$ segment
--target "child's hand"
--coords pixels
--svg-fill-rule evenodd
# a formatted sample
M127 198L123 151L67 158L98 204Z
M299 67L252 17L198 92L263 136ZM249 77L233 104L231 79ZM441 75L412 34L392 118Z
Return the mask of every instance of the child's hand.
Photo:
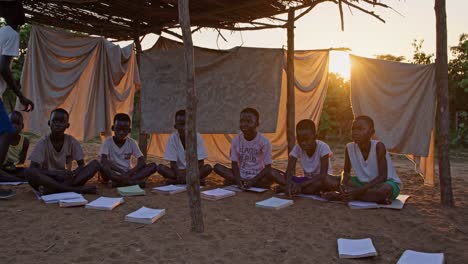
M302 189L302 187L298 184L294 182L292 182L286 186L286 192L290 197L298 194L301 193Z

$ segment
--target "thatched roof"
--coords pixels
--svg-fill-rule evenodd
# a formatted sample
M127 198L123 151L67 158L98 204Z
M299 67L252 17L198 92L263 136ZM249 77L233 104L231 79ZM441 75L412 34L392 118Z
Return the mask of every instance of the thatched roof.
M90 34L103 36L119 40L133 39L137 35L143 35L149 33L161 34L169 29L178 27L178 13L177 0L83 0L23 0L25 9L29 22L53 26ZM309 11L317 4L325 2L332 2L341 5L348 5L355 8L362 9L357 5L360 3L385 6L376 0L254 0L191 0L190 5L191 25L195 27L206 27L233 30L260 29L276 27L284 27L287 22L274 16L288 12L289 7ZM269 18L267 22L257 22L263 18ZM249 23L247 29L243 23ZM371 12L367 13L376 16Z

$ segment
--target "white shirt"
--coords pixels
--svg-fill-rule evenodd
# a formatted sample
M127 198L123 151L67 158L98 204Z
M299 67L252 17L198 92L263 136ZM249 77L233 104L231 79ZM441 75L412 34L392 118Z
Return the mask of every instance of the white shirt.
M369 153L367 160L365 160L359 147L356 143L352 142L347 144L347 149L351 164L352 168L356 174L356 176L361 182L366 183L371 181L378 176L378 166L376 146L379 141L375 140L371 140L371 145ZM401 182L395 170L390 156L387 151L386 155L387 167L387 180L392 180L397 183L401 183Z
M180 139L179 135L180 134L176 131L171 134L167 142L164 155L164 159L170 161L174 161L177 163L177 167L182 170L186 168L186 163L185 150ZM204 143L203 139L199 133L197 133L197 160L205 160L208 156Z
M321 162L321 158L326 155L329 156L329 164L327 173L332 176L332 168L330 158L331 151L328 145L322 141L316 139L316 147L315 151L312 156L309 157L305 151L297 144L294 147L289 155L299 160L305 175L305 176L309 176L316 175L320 173Z
M107 155L108 160L115 164L119 168L125 171L130 170L131 166L131 158L132 154L136 158L142 157L143 155L136 141L132 139L127 137L125 143L120 147L116 145L114 141L112 136L107 138L106 138L101 146L100 155Z
M9 26L5 26L1 28L0 29L0 55L15 57L19 57L19 51L20 37L18 33L14 29ZM0 76L0 100L7 87L7 84L5 80Z
M238 162L240 173L240 177L243 179L251 179L255 177L259 173L263 170L266 165L272 164L272 149L270 141L258 131L256 136L253 140L249 141L246 140L242 132L241 131L232 141L231 146L230 157L231 161Z

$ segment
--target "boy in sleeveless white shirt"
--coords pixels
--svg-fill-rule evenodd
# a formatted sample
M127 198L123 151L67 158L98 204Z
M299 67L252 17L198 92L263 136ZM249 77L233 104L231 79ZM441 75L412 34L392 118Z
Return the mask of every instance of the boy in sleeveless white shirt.
M175 123L174 127L176 130L171 135L166 145L164 156L164 159L170 162L170 167L160 164L158 166L158 173L167 179L166 184L186 184L186 164L185 151L186 147L185 140L186 114L186 110L178 110L175 115ZM204 160L208 157L204 144L203 139L199 133L197 133L197 155L199 171L200 185L204 185L205 183L204 179L212 172L212 167L208 164L204 164Z
M289 156L287 169L285 174L273 174L278 177L272 179L282 187L286 187L286 192L289 196L301 193L310 194L318 194L322 191L329 190L328 186L336 177L332 175L332 170L330 160L331 151L328 145L322 141L316 139L316 129L313 121L305 119L300 121L296 126L296 135L298 144L295 145ZM293 176L294 171L298 160L299 160L304 173L304 176Z
M267 138L257 131L259 123L259 114L257 110L252 108L244 108L240 114L240 128L241 132L232 140L231 145L230 156L232 168L229 168L220 164L214 165L214 171L219 175L224 178L227 183L231 184L235 184L242 189L246 189L254 186L270 188L272 175L270 174L280 174L281 172L271 167L272 162L271 149L271 143ZM275 178L280 176L273 176Z
M101 146L100 152L101 162L100 181L103 183L107 183L110 179L114 187L127 186L138 184L144 187L146 179L157 171L157 165L153 163L146 164L145 158L138 146L137 141L127 136L131 131L131 121L129 116L124 113L119 113L114 116L112 128L114 135L105 139ZM133 155L137 160L137 165L132 168L131 165L131 158Z
M384 144L376 140L371 140L372 135L375 133L373 120L367 116L359 116L355 118L352 127L352 136L353 142L347 144L345 152L345 161L344 170L341 182L337 188L338 192L331 192L324 194L325 198L334 199L339 199L345 201L358 200L388 204L398 196L400 191L401 182L396 173L393 164ZM351 169L355 170L356 176L350 176Z
M0 181L4 181L8 182L15 181L25 181L24 168L24 164L29 146L30 142L25 136L21 134L22 129L24 128L23 117L21 113L17 111L12 111L9 115L10 121L14 129L11 139L10 144L4 163L0 167Z
M65 134L65 130L69 127L69 115L66 110L59 108L52 111L48 123L51 133L44 136L38 141L29 157L31 164L25 171L26 177L31 187L43 194L66 192L91 193L96 193L96 186L85 186L86 182L94 176L100 167L99 162L95 159L85 166L84 153L78 141L71 135ZM76 161L78 166L75 170L71 170L72 161Z

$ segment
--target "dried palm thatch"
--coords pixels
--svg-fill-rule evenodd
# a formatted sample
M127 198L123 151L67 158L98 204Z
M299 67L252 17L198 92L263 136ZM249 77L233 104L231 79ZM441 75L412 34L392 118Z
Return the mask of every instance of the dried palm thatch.
M23 0L26 13L30 22L63 28L94 35L99 35L118 40L134 39L135 35L144 35L148 33L160 34L164 32L171 34L170 29L179 27L177 0L105 0L101 1L91 0ZM380 17L367 9L374 6L389 7L377 0L195 0L190 2L191 25L198 29L203 27L232 30L254 30L283 27L287 27L287 21L276 17L277 15L287 13L290 8L304 11L295 18L298 19L310 11L318 4L328 2L337 4L342 18L342 6L346 5L369 14L383 21Z

